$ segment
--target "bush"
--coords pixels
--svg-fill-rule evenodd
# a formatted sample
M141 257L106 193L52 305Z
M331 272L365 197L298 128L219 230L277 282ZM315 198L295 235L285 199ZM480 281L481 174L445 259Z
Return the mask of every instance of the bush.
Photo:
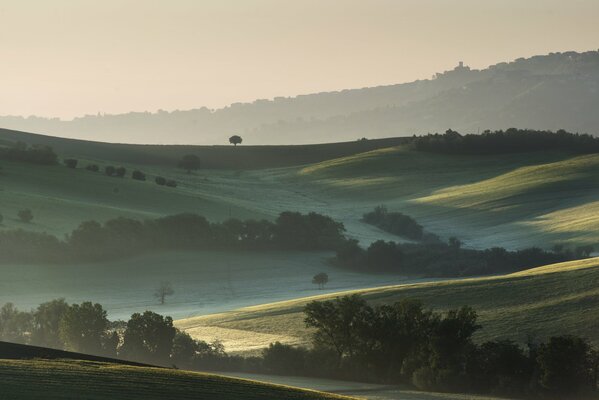
M143 172L138 170L134 170L132 173L132 179L143 181L147 180L146 179L146 175Z
M121 178L125 176L126 172L126 170L123 166L116 168L114 172L114 176L119 177Z
M18 211L18 217L22 222L26 223L30 223L33 219L33 215L31 210L29 209L25 209Z
M155 179L155 183L162 186L166 184L166 179L164 177L158 176Z
M78 161L79 160L73 159L66 159L63 161L66 167L74 169L77 167Z
M87 164L86 170L93 172L98 172L99 170L99 166L95 164L89 164L88 166Z
M174 180L167 180L165 183L166 186L171 187L177 187L177 182Z
M104 168L104 171L105 175L110 176L114 176L116 171L116 168L113 166L109 165Z

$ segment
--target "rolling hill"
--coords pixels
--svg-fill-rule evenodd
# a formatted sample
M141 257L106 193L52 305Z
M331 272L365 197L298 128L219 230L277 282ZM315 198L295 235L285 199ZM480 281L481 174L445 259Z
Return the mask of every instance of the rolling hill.
M350 399L347 397L301 389L215 375L159 368L138 367L90 361L60 360L43 361L45 360L0 360L0 375L2 379L2 397L14 399L71 399L75 398L96 399L121 398L146 400L157 399L195 399L236 400L241 398L250 400L283 399Z
M239 103L217 110L202 108L184 111L135 112L116 115L88 115L68 121L47 118L6 116L0 117L0 127L67 137L112 142L122 141L125 136L130 143L165 143L224 144L233 132L242 135L248 144L297 144L355 140L361 137L375 138L412 135L445 130L450 127L459 131L475 133L480 129L504 129L515 126L539 129L562 129L599 134L599 120L595 111L599 106L599 51L553 53L499 63L482 70L473 70L463 66L437 74L433 78L407 83L267 100L257 100L252 103Z
M302 309L308 301L332 299L341 295L359 293L372 303L391 303L403 298L418 298L428 306L437 310L446 310L464 305L470 305L476 309L483 329L476 334L475 338L480 341L495 339L512 339L524 344L528 339L539 340L555 334L573 334L589 338L595 345L599 343L599 321L595 316L599 310L599 258L550 265L504 276L464 279L391 286L321 295L239 309L229 312L175 321L177 326L197 338L208 339L223 338L225 346L234 347L238 352L255 351L266 344L260 342L261 335L290 344L308 344L311 332L304 327Z

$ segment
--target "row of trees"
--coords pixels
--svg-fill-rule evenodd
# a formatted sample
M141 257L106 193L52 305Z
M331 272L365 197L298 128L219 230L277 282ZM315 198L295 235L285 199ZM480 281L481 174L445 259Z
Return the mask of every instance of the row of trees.
M364 272L378 272L435 276L449 276L482 275L504 272L511 272L564 261L588 257L593 250L593 246L584 246L571 250L560 248L560 252L543 250L535 247L514 251L509 251L504 248L498 247L482 250L461 248L461 242L455 238L450 238L448 243L440 242L404 243L388 242L381 240L374 242L366 249L361 248L356 240L347 240L338 248L334 262L336 265Z
M416 220L409 216L399 212L389 212L386 207L381 205L376 207L373 211L364 214L362 218L363 222L376 226L381 229L390 233L410 239L415 240L422 240L424 235L424 229Z
M109 322L102 305L89 302L69 304L62 299L50 301L29 312L20 311L9 303L0 308L0 340L31 344L160 365L202 370L225 370L311 376L385 383L407 383L424 390L488 393L510 396L539 396L558 399L590 398L596 394L598 354L586 339L572 336L554 336L545 341L537 342L530 340L525 348L509 340L490 341L479 344L474 341L474 335L481 327L477 321L477 313L467 306L441 313L426 308L417 300L407 298L392 304L371 306L359 294L328 301L313 301L305 306L305 325L314 332L310 348L273 343L258 357L245 358L227 355L221 343L195 340L173 326L173 320L150 311L133 314L128 321Z
M431 134L423 136L414 136L411 142L415 149L421 151L452 154L471 154L469 155L515 153L541 151L568 151L578 153L592 153L599 152L599 138L586 134L570 133L560 129L556 132L511 128L506 130L490 131L485 131L481 134L471 134L463 135L450 129L443 134Z
M95 221L84 222L62 241L50 234L17 230L8 230L0 231L0 261L69 261L94 260L123 257L156 250L244 249L253 250L334 250L345 240L343 225L326 216L315 213L303 214L295 212L282 212L274 222L250 220L244 221L233 219L220 223L211 223L203 217L195 214L181 214L143 221L121 217L107 221L103 224Z
M5 304L0 310L0 340L35 345L108 357L115 357L157 365L169 366L174 365L186 368L191 367L193 361L218 356L224 356L224 348L219 342L209 343L192 339L189 335L176 329L171 318L149 311L142 313L134 313L129 320L112 322L108 320L106 312L99 303L84 302L80 304L68 304L63 298L40 304L36 309L29 312L19 310L11 303Z
M508 340L491 341L480 344L475 343L473 336L481 327L477 322L477 314L472 308L465 306L441 314L425 308L419 301L408 298L392 304L371 306L359 295L351 295L328 301L313 301L305 307L305 322L307 327L314 329L312 348L297 348L277 343L273 344L263 353L263 366L271 373L329 377L387 383L409 383L423 390L488 393L511 396L534 396L541 395L545 398L589 398L596 390L599 359L595 350L585 339L571 336L554 336L543 342L529 342L526 348Z
M54 165L58 163L58 157L51 147L36 145L28 146L26 143L18 142L13 145L6 147L0 147L0 159L43 165Z

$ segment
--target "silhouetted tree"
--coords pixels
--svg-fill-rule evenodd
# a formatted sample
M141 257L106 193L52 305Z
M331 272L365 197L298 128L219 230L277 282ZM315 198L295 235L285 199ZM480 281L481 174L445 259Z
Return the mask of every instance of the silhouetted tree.
M195 155L191 154L182 157L178 164L178 167L187 171L187 173L191 173L192 170L196 170L200 169L201 163L201 161L199 157Z
M69 307L60 322L60 336L65 344L67 349L79 352L93 354L102 354L102 341L108 327L109 323L106 312L100 304L93 304L90 302L84 302L80 304L74 304Z
M174 294L174 290L171 285L170 282L161 282L161 283L156 290L154 294L155 297L159 300L161 304L164 304L167 296L170 296Z
M62 320L69 309L69 306L63 298L40 304L33 313L33 323L31 335L31 340L35 345L53 348L63 348L64 343L60 336L60 325Z
M313 276L312 282L313 284L318 285L319 289L323 289L326 284L328 283L329 279L328 274L322 272L317 274Z
M588 395L596 389L597 355L585 339L571 336L550 337L550 341L539 346L537 360L540 374L539 379L541 386L547 390L550 395L556 398L584 398L579 396Z
M120 354L128 359L157 364L167 365L169 362L170 355L177 329L173 325L173 321L171 317L165 317L150 311L146 311L142 314L136 313L132 315L128 323L123 338L123 343Z
M230 144L234 144L235 147L237 144L241 144L243 139L239 136L238 135L234 135L229 138L229 142Z

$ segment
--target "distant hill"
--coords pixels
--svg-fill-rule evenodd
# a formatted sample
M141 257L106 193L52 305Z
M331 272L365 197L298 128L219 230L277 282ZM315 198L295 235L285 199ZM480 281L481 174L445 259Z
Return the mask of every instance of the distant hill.
M225 145L216 146L182 145L145 145L110 143L55 137L0 128L0 146L22 142L32 145L50 146L62 157L72 157L119 163L175 167L182 156L193 153L201 158L203 169L256 169L294 166L319 162L401 144L405 142L406 138L390 138L370 140L360 140L348 142L306 145L239 146Z
M182 111L137 112L117 115L89 115L69 121L32 117L0 116L0 127L68 137L111 142L193 144L225 144L232 133L241 134L246 144L302 144L354 140L361 137L377 138L443 131L449 127L465 133L486 129L502 129L513 127L556 130L562 128L574 132L599 133L599 115L595 112L599 107L599 50L584 53L568 52L523 58L507 63L500 63L483 70L474 70L461 65L450 71L438 74L432 79L401 84L255 101L251 103L239 103L217 110L204 108Z

